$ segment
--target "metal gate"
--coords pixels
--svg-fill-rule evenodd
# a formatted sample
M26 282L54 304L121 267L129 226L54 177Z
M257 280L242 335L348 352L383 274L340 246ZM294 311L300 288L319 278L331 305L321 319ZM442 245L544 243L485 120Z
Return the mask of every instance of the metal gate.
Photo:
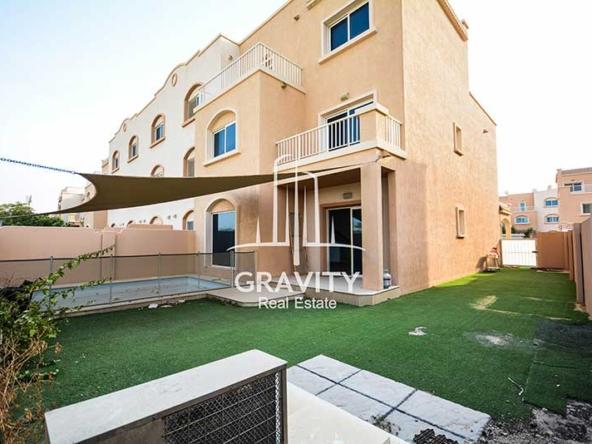
M512 266L516 266L537 267L537 260L536 241L533 239L519 239L505 240L505 239L501 241L502 245L502 259L503 265Z

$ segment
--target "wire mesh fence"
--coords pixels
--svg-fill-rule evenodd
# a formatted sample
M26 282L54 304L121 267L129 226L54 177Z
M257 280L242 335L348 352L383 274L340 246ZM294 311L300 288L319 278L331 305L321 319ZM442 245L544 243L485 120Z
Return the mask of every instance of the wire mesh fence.
M66 298L58 299L58 307L70 307L89 306L127 302L160 297L195 293L213 289L232 287L236 276L245 271L253 273L255 269L255 252L230 252L220 253L168 254L121 256L110 255L87 260L72 270L66 270L64 276L57 281L54 287L55 291L69 289L71 294ZM54 272L72 258L49 258L43 259L21 260L0 260L0 288L18 286ZM76 287L91 281L102 281L101 284L82 289ZM41 293L33 296L42 297Z

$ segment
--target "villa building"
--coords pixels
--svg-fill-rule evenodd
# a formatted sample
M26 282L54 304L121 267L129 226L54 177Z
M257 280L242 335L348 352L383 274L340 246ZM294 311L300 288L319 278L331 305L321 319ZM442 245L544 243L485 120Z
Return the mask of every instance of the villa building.
M84 188L68 186L61 190L58 200L58 210L59 210L76 206L80 204L84 201ZM64 214L59 217L69 226L83 226L80 213L70 213L68 214Z
M579 223L589 218L592 213L592 167L565 170L557 169L556 179L561 205L559 214L562 229L571 229L572 223Z
M383 290L383 272L388 270L399 293L405 293L474 272L499 238L496 156L496 124L469 91L467 50L468 25L457 18L446 0L407 2L400 0L290 0L240 43L220 35L188 61L174 68L152 101L131 117L124 120L110 143L106 172L117 175L216 177L300 172L298 179L280 174L277 182L181 201L108 212L108 225L116 227L132 223L165 223L179 229L195 230L198 252L256 251L257 269L276 275L283 271L362 273L362 288L369 291ZM213 255L212 266L228 267L228 255Z
M500 201L510 209L512 226L519 232L524 232L531 228L538 232L555 231L559 230L559 225L560 217L559 210L560 206L557 189L549 187L545 190L541 191L534 190L529 193L508 194L500 197Z

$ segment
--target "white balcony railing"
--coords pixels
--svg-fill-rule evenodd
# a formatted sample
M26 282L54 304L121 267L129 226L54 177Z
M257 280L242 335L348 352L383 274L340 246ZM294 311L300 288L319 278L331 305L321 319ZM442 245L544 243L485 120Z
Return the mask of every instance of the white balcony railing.
M330 122L282 140L276 143L279 164L284 164L308 158L344 148L358 146L366 142L375 141L377 146L395 150L401 150L401 124L391 116L375 112L358 115L354 115Z
M237 83L259 69L268 72L277 78L287 83L298 87L302 87L302 68L262 43L257 43L238 58L201 86L198 91L198 95L199 99L198 106L202 106L223 91Z

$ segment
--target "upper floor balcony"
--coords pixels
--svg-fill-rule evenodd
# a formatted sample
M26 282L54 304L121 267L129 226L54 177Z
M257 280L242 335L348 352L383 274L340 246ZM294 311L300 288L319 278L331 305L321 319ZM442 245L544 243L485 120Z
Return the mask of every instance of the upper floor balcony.
M401 145L401 123L378 106L373 106L352 115L328 122L317 127L276 142L278 165L288 168L297 163L301 165L324 160L372 148L381 148L401 158L406 158L406 154Z
M252 47L235 60L229 64L213 77L198 88L196 109L200 108L218 96L255 72L259 70L266 72L272 76L286 83L298 88L302 88L302 68L270 48L264 44L259 42Z

